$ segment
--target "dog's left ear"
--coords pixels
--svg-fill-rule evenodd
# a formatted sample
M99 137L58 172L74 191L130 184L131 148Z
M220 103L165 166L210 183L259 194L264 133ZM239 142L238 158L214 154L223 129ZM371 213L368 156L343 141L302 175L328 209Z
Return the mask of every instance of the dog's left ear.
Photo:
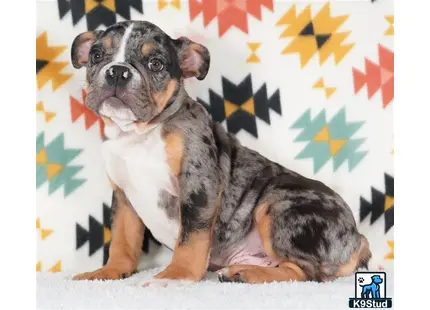
M78 69L87 64L90 50L93 44L104 32L100 30L95 31L90 31L79 34L74 40L72 44L71 51L71 58L73 66Z
M199 80L203 80L206 76L208 72L210 64L210 54L207 48L200 44L194 42L185 37L181 37L173 41L179 58L180 68L182 72L182 77L187 78L191 77L195 77Z

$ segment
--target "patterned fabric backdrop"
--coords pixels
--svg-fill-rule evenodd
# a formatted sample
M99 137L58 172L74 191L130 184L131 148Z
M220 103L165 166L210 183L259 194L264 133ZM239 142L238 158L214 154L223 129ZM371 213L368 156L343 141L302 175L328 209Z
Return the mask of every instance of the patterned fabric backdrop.
M36 141L37 235L37 256L36 267L38 271L85 271L101 266L107 259L111 234L109 221L111 190L101 162L100 146L104 127L102 121L85 107L84 70L74 70L70 62L70 46L75 36L84 31L104 28L116 22L130 19L152 21L174 38L184 35L206 46L211 52L211 68L206 80L200 81L195 79L187 81L187 88L190 95L206 106L212 117L240 139L243 144L304 175L322 181L340 193L352 208L361 232L368 237L374 256L371 263L373 269L390 267L394 258L393 249L394 207L393 142L392 120L393 116L394 72L393 41L394 29L393 4L391 0L320 1L249 0L53 0L37 2L36 65L37 93L36 109L37 123ZM152 241L144 245L147 254L142 259L142 267L168 263L171 253Z

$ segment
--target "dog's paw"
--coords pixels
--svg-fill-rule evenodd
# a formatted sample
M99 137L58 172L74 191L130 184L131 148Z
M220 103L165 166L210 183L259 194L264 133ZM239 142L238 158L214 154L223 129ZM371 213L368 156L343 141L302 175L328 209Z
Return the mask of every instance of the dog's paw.
M166 267L166 269L154 276L154 279L159 279L159 280L163 279L170 280L182 280L199 281L202 277L194 275L189 269L184 267L172 264Z
M140 283L141 287L161 288L165 288L169 287L169 288L186 286L194 283L194 281L186 280L182 280L162 279L154 279L150 280L146 280Z
M99 269L91 272L87 272L75 275L72 279L73 280L115 280L124 279L132 275L130 274L132 273L128 272L124 273L116 269L108 268L101 268Z

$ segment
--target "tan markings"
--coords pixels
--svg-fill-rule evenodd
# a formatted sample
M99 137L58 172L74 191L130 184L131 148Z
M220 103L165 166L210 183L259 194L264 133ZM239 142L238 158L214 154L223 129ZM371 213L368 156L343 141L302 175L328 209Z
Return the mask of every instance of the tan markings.
M177 85L177 81L173 79L171 79L168 83L168 84L165 91L154 93L153 96L154 102L156 103L159 112L163 111L164 108L172 96L175 90Z
M112 228L112 239L109 251L109 258L107 264L103 267L95 271L79 274L73 277L74 280L93 280L97 279L102 280L115 279L119 279L123 277L129 277L137 268L141 254L141 250L144 232L144 224L136 213L131 207L125 194L118 188L114 191L117 202L115 210Z
M156 49L156 45L152 43L146 43L142 45L141 51L143 56L147 56L155 47Z
M271 217L266 213L269 207L269 203L263 203L257 207L254 216L255 221L262 243L264 249L267 254L274 258L278 260L282 260L274 251L272 246L271 229Z
M115 124L111 118L105 116L101 116L101 117L104 122L106 126L114 126Z
M102 44L106 51L107 50L113 49L112 48L113 43L112 41L112 37L109 36L102 39Z
M183 136L182 132L171 132L164 137L166 155L167 159L167 163L170 169L170 173L174 176L179 176L182 167L183 149L184 145Z
M370 253L368 241L363 237L362 236L360 246L357 252L353 253L350 259L346 264L342 265L339 266L339 268L336 273L336 277L341 277L348 276L355 272L357 268L360 263L360 261L365 261L369 259L371 254Z
M178 242L174 250L172 261L165 270L155 276L154 279L185 279L197 281L201 280L205 274L207 269L210 244L210 234L209 230L204 232L195 232L188 234L188 238L186 243L181 246Z

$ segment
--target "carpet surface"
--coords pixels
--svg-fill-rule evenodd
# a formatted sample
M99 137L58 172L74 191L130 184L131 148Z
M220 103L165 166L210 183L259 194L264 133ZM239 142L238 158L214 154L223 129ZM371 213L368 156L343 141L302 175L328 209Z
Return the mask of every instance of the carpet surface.
M303 282L288 282L253 285L237 283L219 283L215 273L209 273L203 281L199 283L171 284L166 287L154 285L143 287L144 283L151 280L153 275L162 269L157 268L140 272L128 279L116 281L70 281L72 274L63 272L57 273L41 272L37 274L37 309L170 309L312 309L348 309L349 298L354 297L354 276L342 278L329 283ZM392 281L387 280L387 296L392 297L393 289ZM393 279L392 272L387 271L387 279Z

